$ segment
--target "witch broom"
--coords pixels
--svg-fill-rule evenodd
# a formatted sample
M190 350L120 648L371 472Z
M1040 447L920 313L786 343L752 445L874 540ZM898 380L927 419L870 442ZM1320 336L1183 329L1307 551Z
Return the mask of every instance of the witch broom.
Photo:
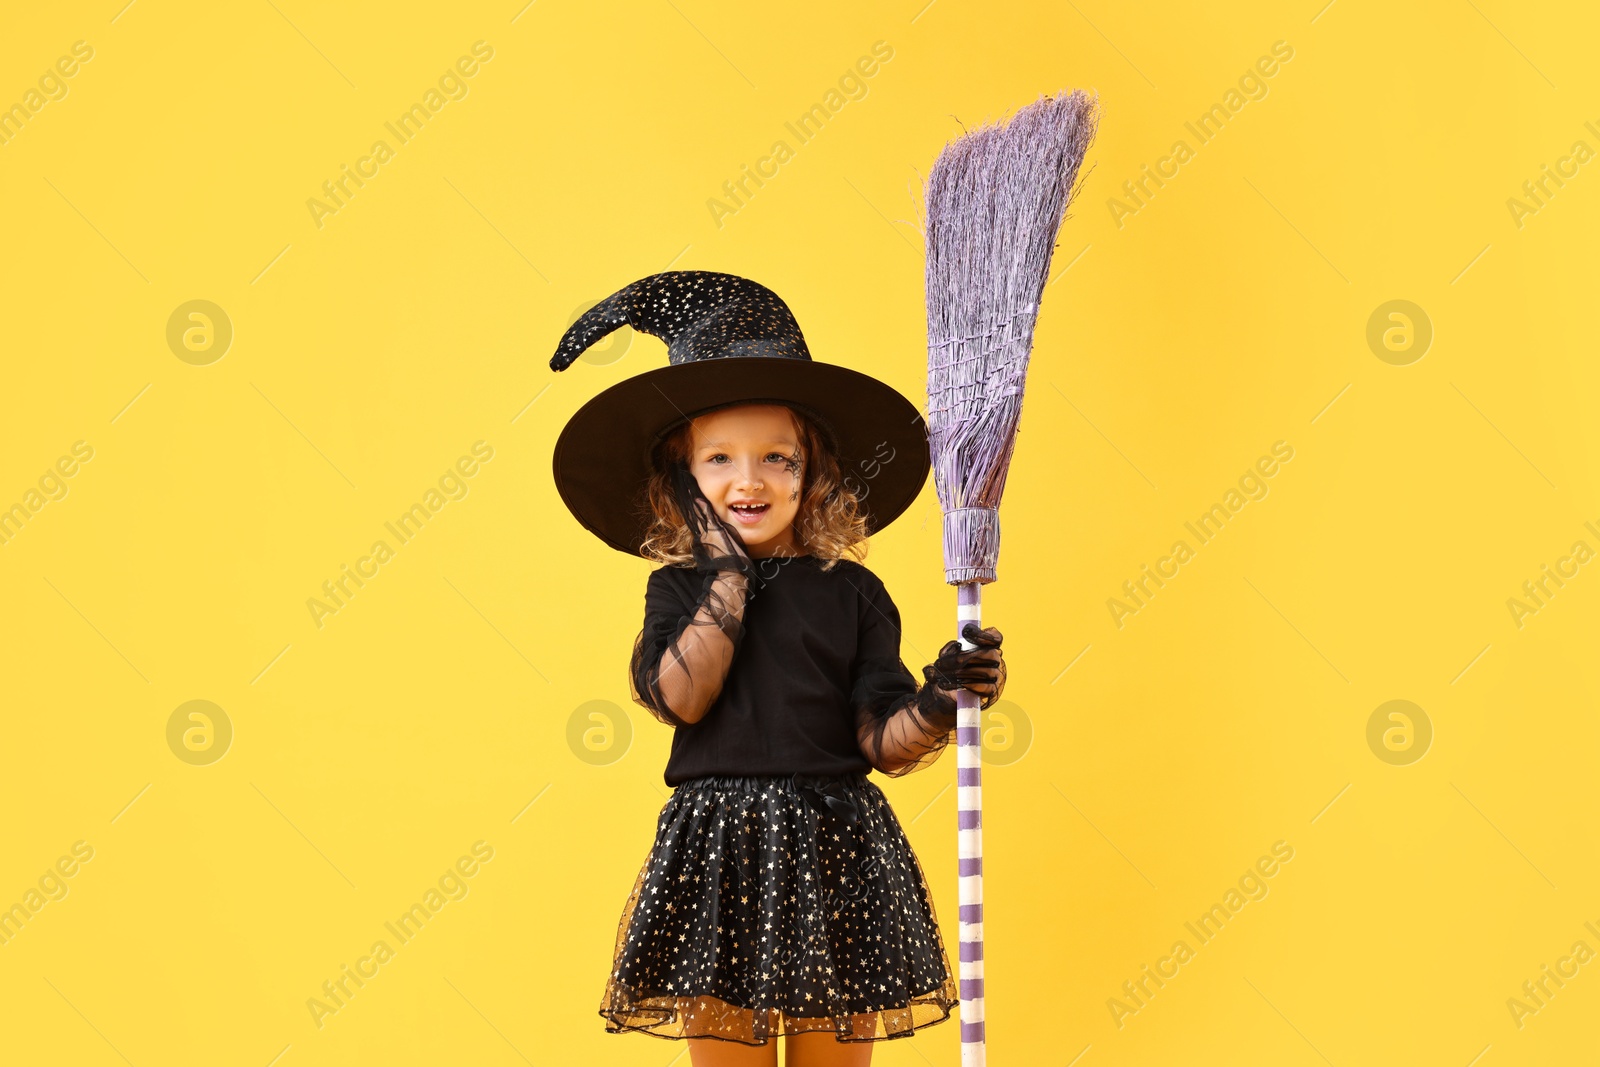
M933 477L944 516L945 581L957 587L957 635L964 650L977 647L959 634L969 621L981 624L981 586L995 580L1000 536L998 512L1016 436L1036 318L1063 213L1075 194L1074 181L1099 119L1098 98L1079 90L1038 99L1003 125L983 126L945 145L928 176L926 191L926 294L928 337L928 425ZM960 1033L963 1067L985 1066L980 709L977 694L957 689L957 721Z

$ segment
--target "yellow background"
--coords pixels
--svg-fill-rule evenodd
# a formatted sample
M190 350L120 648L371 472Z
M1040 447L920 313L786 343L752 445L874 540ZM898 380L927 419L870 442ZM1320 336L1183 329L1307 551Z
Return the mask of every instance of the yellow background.
M0 550L5 663L0 905L18 901L79 840L94 854L0 951L4 1062L213 1064L670 1063L683 1045L604 1033L596 1012L622 903L655 832L669 732L629 702L624 671L649 567L589 537L560 505L550 478L551 445L569 413L607 385L665 362L660 341L627 334L558 377L545 364L573 313L630 281L667 268L728 270L769 284L792 306L816 357L879 375L921 402L925 370L920 181L948 137L1064 87L1097 89L1105 112L1046 292L985 618L1006 632L1010 724L1033 739L1021 756L994 718L986 784L987 1018L995 1064L1575 1064L1594 1054L1600 963L1592 960L1519 1028L1506 1003L1581 941L1600 951L1594 752L1600 565L1590 562L1519 628L1506 603L1600 525L1592 300L1600 164L1589 162L1520 227L1506 203L1600 126L1593 15L1581 5L1303 3L1131 9L1110 3L763 6L701 3L213 4L112 1L19 9L0 40L0 104L18 101L80 39L94 54L0 151L6 237L0 507L19 502L78 440L94 453ZM933 484L868 556L900 604L913 671L954 631ZM306 1005L479 840L494 848L467 887L320 1029ZM954 755L885 787L928 871L955 954ZM305 606L479 440L494 450L466 487L320 628ZM1295 451L1251 501L1121 628L1107 605L1280 439ZM306 205L480 39L494 56L320 228ZM1395 298L1423 308L1435 337L1421 360L1392 366L1367 347L1368 317ZM195 767L168 748L168 719L187 700L214 701L234 730L224 759ZM224 309L235 335L221 360L191 366L165 340L173 310L200 298ZM1434 732L1425 757L1396 766L1367 745L1368 719L1395 698L1416 703ZM806 145L784 131L880 40L894 54ZM1209 945L1185 931L1280 840L1294 852ZM1294 53L1205 145L1186 130L1281 40ZM1195 956L1120 1027L1107 1003L1183 938ZM1182 138L1194 157L1120 226L1107 202ZM795 155L720 226L706 203L782 138ZM955 1022L876 1048L883 1064L956 1063ZM610 737L583 743L590 701L611 702Z

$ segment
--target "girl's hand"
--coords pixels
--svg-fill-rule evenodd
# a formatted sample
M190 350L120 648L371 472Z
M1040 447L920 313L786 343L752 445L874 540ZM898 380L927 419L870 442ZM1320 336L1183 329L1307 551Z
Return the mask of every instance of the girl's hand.
M753 562L739 534L717 515L713 506L704 496L695 499L696 521L691 528L691 533L698 543L696 558L699 569L733 570L749 573L753 568Z
M675 470L675 492L679 509L689 527L696 569L701 572L735 571L750 577L754 572L754 564L738 532L716 514L714 507L704 495L696 479L686 466L680 463Z
M1006 679L1006 669L1001 650L1002 633L994 627L980 629L976 622L969 622L962 632L962 637L979 647L963 651L960 641L952 640L943 647L934 663L923 668L926 681L941 690L950 691L963 688L979 695L981 708L986 709L995 703L1002 694Z

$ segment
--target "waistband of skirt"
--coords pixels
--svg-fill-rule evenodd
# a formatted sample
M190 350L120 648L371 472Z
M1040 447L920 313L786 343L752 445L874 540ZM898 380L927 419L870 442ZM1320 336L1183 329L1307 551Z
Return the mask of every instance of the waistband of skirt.
M835 781L846 785L871 783L865 772L857 771L838 775L780 774L745 775L713 775L691 778L677 784L673 789L695 791L711 789L756 792L770 786L790 787L797 781Z

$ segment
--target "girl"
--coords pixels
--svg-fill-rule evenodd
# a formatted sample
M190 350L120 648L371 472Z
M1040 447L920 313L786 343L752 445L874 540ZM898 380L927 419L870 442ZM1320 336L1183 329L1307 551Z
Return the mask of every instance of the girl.
M954 689L968 687L988 708L1005 687L1000 632L972 625L942 648L918 684L900 659L900 614L881 581L860 562L866 537L904 509L927 476L925 435L918 465L912 447L923 426L915 409L868 487L847 476L843 456L862 454L863 401L900 416L910 403L876 380L811 360L787 309L770 291L732 275L672 271L636 282L576 321L551 364L558 369L623 320L667 338L676 375L649 372L650 387L603 393L612 422L603 438L577 414L557 442L557 482L569 507L598 535L661 563L647 581L644 626L634 643L629 672L633 699L675 730L664 778L675 790L660 812L655 840L624 906L600 1012L607 1030L688 1039L692 1065L776 1064L779 1034L791 1065L868 1064L873 1041L903 1036L947 1018L959 999L923 873L894 812L867 771L901 776L932 763L946 745L956 717ZM644 482L640 509L618 505L629 485L602 487L601 464L579 462L580 442L603 441L621 471ZM668 397L673 413L643 414L645 450L617 440L617 403L639 403L651 390Z

